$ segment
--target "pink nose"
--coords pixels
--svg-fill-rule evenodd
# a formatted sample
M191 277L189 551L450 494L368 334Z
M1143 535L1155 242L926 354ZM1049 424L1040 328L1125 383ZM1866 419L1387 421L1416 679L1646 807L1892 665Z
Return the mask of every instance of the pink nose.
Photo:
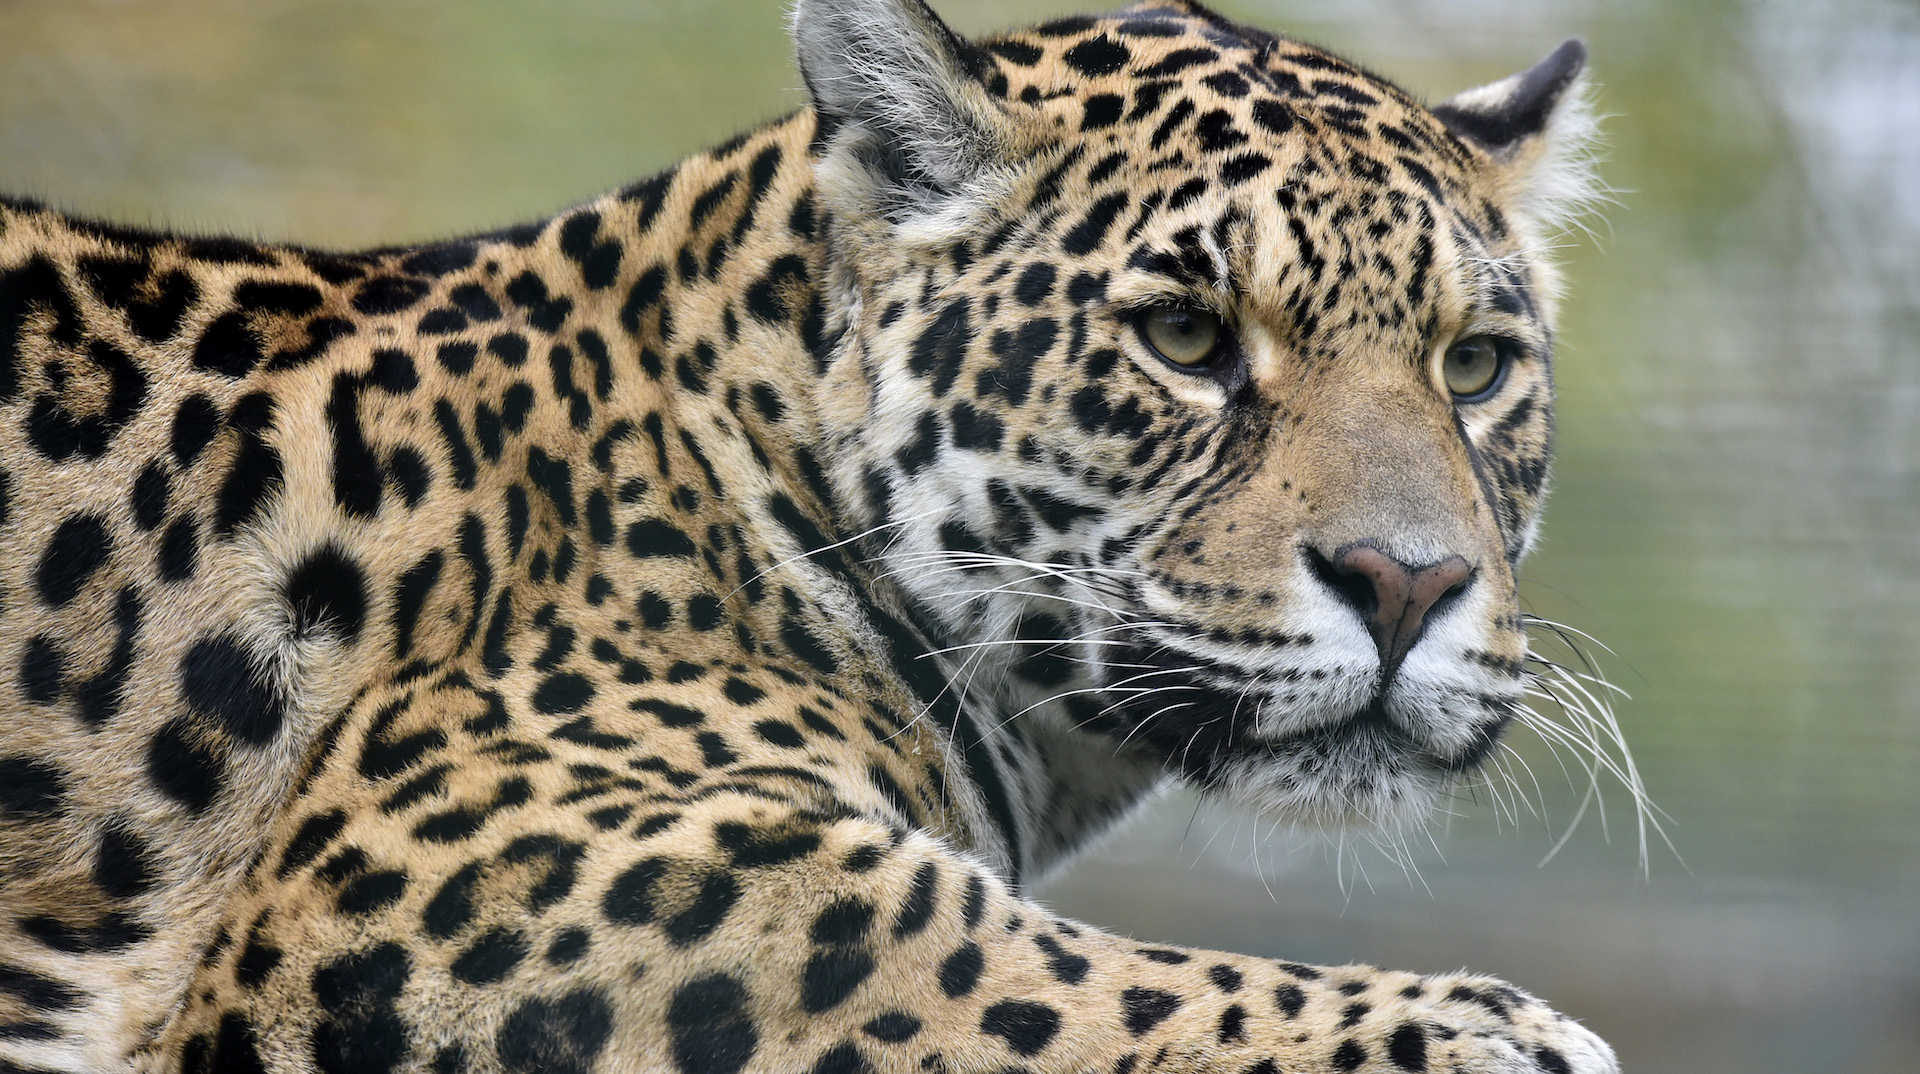
M1420 638L1428 614L1440 601L1464 591L1471 582L1473 570L1464 558L1454 555L1431 565L1412 567L1370 545L1362 543L1343 548L1330 560L1311 550L1308 558L1323 582L1361 615L1373 639L1381 661L1381 686L1390 683L1408 652Z

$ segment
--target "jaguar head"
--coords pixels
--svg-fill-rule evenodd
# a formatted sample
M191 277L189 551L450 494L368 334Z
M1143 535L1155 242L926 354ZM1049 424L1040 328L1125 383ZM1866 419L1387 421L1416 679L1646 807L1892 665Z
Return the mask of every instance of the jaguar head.
M1329 53L1166 0L969 44L915 0L803 0L795 28L819 120L816 172L825 212L832 307L847 328L821 394L834 481L873 560L951 651L955 686L1000 707L1001 718L1162 766L1206 787L1290 816L1387 822L1423 815L1452 781L1486 760L1521 707L1529 673L1514 573L1535 534L1550 463L1555 272L1546 250L1590 187L1580 43L1569 41L1534 69L1433 106Z

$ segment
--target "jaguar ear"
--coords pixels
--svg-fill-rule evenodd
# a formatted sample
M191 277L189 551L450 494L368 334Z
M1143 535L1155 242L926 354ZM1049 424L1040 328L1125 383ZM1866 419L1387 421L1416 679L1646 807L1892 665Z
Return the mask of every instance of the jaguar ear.
M1463 92L1431 109L1454 134L1498 156L1506 157L1524 144L1546 133L1562 102L1579 98L1568 91L1577 85L1586 65L1587 51L1582 40L1568 40L1531 69L1499 81Z
M920 0L798 0L791 23L800 65L819 119L819 151L824 160L846 154L891 209L925 206L964 189L979 176L1009 157L1009 135L1007 114L994 103L980 74L991 61L955 34Z
M1434 114L1458 138L1485 151L1499 165L1512 198L1533 219L1556 231L1570 225L1605 193L1595 170L1598 135L1585 76L1587 53L1584 43L1576 38L1565 42L1528 71L1459 94L1431 109Z

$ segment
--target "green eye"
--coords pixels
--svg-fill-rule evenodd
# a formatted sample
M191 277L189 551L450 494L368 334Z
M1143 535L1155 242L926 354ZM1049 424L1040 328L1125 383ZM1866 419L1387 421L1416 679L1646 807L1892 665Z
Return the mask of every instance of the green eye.
M1218 354L1226 337L1226 329L1220 318L1212 314L1178 307L1158 307L1148 311L1139 319L1139 331L1147 346L1163 359L1181 367L1192 368L1203 366Z
M1491 395L1501 384L1518 348L1515 341L1501 337L1482 335L1463 340L1450 347L1444 359L1443 374L1447 387L1457 402L1479 402Z

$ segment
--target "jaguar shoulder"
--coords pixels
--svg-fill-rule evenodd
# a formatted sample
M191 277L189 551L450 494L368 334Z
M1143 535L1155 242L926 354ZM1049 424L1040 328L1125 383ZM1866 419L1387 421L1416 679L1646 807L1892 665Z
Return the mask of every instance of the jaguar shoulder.
M7 1071L1042 1071L1613 1071L1605 1043L1510 985L1482 978L1319 967L1141 943L1059 918L1022 890L1169 777L1293 818L1395 825L1419 816L1521 716L1531 673L1513 586L1547 483L1555 273L1543 250L1583 188L1582 47L1433 108L1344 60L1174 0L968 43L915 0L801 0L793 24L813 107L548 222L467 240L353 255L105 227L15 201L0 207L0 916L0 1070Z

